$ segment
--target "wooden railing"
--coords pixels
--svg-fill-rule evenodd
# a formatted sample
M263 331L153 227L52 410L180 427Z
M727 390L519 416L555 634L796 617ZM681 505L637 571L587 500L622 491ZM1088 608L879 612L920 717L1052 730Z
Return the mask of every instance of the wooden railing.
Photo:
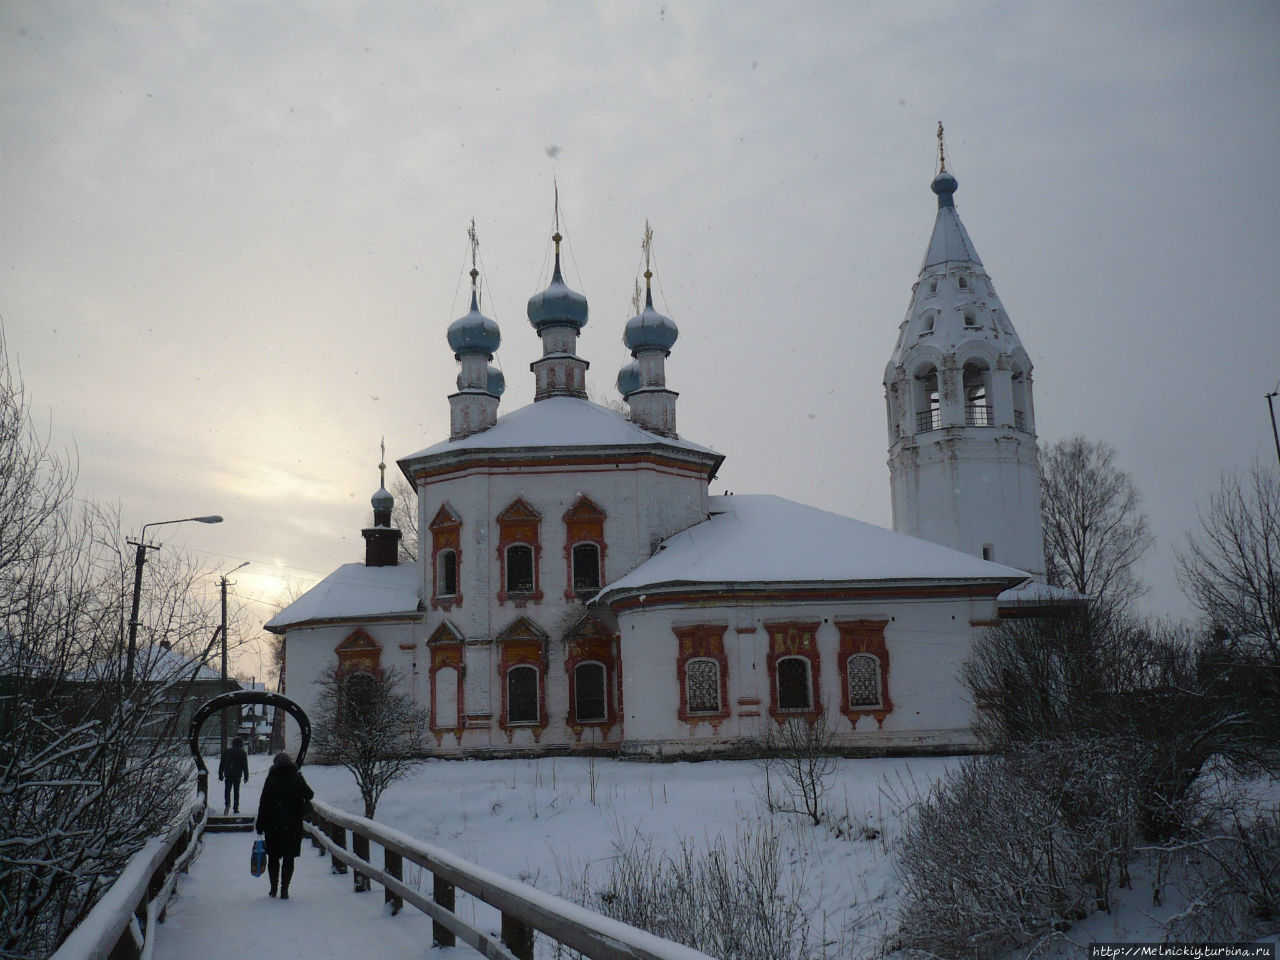
M181 821L164 837L151 838L130 860L121 874L49 960L149 960L154 947L156 926L164 920L165 908L179 874L184 872L196 853L207 821L207 805L204 794L197 794L196 800L188 807Z
M454 947L458 938L492 960L533 960L534 933L538 932L592 960L713 960L702 952L663 939L501 875L366 818L346 813L328 804L315 801L313 821L306 826L315 843L329 853L335 873L353 872L354 892L370 892L372 880L384 886L384 897L395 914L407 902L432 918L434 944ZM497 909L501 915L501 943L471 926L455 912L455 890L460 890ZM403 864L407 860L433 875L431 897L404 882ZM375 865L370 854L371 842L383 848L383 866Z

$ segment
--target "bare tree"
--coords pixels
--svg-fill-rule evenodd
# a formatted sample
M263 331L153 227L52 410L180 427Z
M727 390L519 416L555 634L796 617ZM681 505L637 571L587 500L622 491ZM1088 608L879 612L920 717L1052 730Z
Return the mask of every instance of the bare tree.
M1154 539L1147 529L1147 517L1141 510L1141 498L1130 476L1116 466L1114 448L1104 442L1075 437L1048 446L1040 454L1040 483L1046 571L1049 582L1107 602L1126 603L1146 590L1133 575L1132 567L1151 549Z
M132 554L112 512L74 501L74 470L31 425L24 393L0 342L0 799L0 900L6 920L0 933L0 956L41 956L49 954L83 917L145 841L168 827L188 796L189 772L180 738L174 737L175 707L191 678L174 669L177 658L140 656L131 687L125 684L123 646L132 585ZM194 586L199 569L172 555L149 566L142 599L143 639L199 653L213 635L212 606Z
M341 765L353 774L364 803L364 815L372 819L381 796L388 786L407 775L426 753L427 714L399 690L399 673L394 668L344 671L335 666L326 670L316 682L320 688L315 719L317 762Z
M393 483L392 492L395 498L392 513L392 524L402 532L398 548L400 562L416 562L418 551L418 502L416 490L403 478L398 477Z
M1222 477L1218 491L1212 495L1207 509L1199 513L1199 529L1188 535L1186 549L1178 554L1179 581L1191 602L1232 640L1262 649L1273 663L1280 662L1280 476L1256 462L1246 475L1228 474Z
M802 814L809 817L815 826L821 824L824 813L823 801L836 768L836 761L827 716L824 710L813 717L790 717L778 723L767 721L761 744L762 755L759 764L766 777L765 802L771 810ZM780 795L774 794L773 777L775 770L780 774Z

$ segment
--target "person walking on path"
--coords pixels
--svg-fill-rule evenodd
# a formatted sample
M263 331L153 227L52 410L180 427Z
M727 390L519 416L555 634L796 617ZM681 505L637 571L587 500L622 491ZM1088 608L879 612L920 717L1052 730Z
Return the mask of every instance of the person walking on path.
M269 896L288 899L295 858L300 856L304 811L314 793L288 754L282 752L276 755L262 789L255 827L257 834L264 834L270 883Z
M232 746L226 749L220 757L218 777L224 784L224 815L233 810L238 813L241 779L247 783L249 778L247 755L243 748L243 740L237 737L233 741Z

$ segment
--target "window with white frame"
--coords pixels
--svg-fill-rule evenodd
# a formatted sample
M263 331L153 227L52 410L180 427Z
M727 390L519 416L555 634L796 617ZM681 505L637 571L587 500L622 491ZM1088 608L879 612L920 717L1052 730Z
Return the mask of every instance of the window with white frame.
M847 661L847 672L849 708L853 710L879 707L883 705L881 689L881 670L879 658L872 654L860 653L849 657Z
M720 664L712 659L695 659L689 661L685 667L686 694L689 713L719 713L722 709L720 693Z
M776 663L778 709L786 711L808 711L812 709L813 702L810 678L810 664L806 657L784 657Z
M509 724L537 723L539 719L539 689L538 672L535 667L527 665L516 665L507 672L507 720Z

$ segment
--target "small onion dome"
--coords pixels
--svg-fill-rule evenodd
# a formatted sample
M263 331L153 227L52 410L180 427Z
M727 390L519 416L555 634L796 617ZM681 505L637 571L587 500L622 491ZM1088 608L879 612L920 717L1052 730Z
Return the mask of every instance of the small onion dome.
M476 293L473 288L470 312L453 322L448 328L447 337L449 345L456 355L480 353L492 356L500 345L500 332L497 323L479 312Z
M678 328L671 319L657 312L653 307L651 291L646 290L646 308L638 315L631 318L625 326L623 341L626 347L633 352L649 349L659 349L668 353L678 338Z
M384 488L386 487L381 485L377 492L372 496L371 501L372 506L375 513L384 511L389 512L393 509L394 503L394 496Z
M936 175L931 184L931 189L939 198L939 206L953 206L953 196L958 187L958 180L949 172L944 169Z
M489 364L487 368L487 389L490 394L494 396L501 396L505 390L505 377L502 371L492 364Z
M640 386L640 377L638 363L633 360L621 368L617 377L616 384L619 393L625 398L638 390Z
M587 323L588 307L585 296L567 287L562 277L560 265L559 248L560 234L553 236L556 243L555 263L551 283L547 289L532 296L528 301L527 314L530 322L539 333L545 326L572 325L578 332Z

